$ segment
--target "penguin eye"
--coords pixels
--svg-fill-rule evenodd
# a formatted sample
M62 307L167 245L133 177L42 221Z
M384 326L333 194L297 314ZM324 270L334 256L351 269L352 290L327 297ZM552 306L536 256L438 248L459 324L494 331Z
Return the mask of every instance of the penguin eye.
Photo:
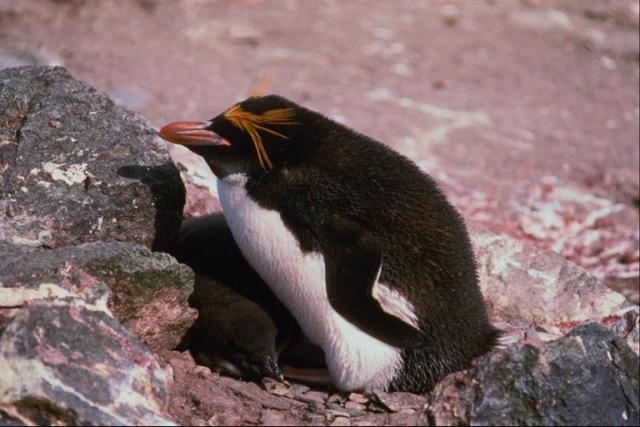
M224 117L239 129L248 134L251 139L257 154L260 165L263 169L272 169L272 164L264 146L260 132L266 132L284 139L289 139L287 136L270 128L270 126L277 125L299 125L300 123L293 121L294 108L279 108L268 110L262 113L255 113L245 110L240 104L236 104L224 113Z

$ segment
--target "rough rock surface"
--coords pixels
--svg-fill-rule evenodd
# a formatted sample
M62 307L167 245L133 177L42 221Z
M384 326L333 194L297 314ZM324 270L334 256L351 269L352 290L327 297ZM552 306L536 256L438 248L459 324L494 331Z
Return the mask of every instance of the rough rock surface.
M148 345L152 350L173 349L196 318L196 311L188 307L187 300L193 289L193 272L164 253L154 253L141 245L119 242L97 242L54 249L37 248L0 241L0 253L4 254L0 260L0 300L5 305L12 301L19 305L26 295L36 293L49 283L65 294L78 294L106 284L111 290L108 306L118 320Z
M160 414L166 409L167 389L171 379L170 370L161 367L156 357L136 337L113 318L106 305L106 300L109 290L105 285L87 289L85 295L73 294L54 284L44 284L30 294L24 293L20 306L14 308L15 314L0 330L0 418L3 423L86 425L168 424L169 420ZM7 299L1 298L6 305Z
M0 191L3 196L0 200L0 239L39 246L56 247L93 241L127 240L161 249L172 239L181 221L180 210L175 208L184 204L184 190L177 171L154 131L138 116L116 106L109 98L83 83L72 78L62 67L20 67L0 71Z
M637 306L625 313L617 320L615 316L611 318L615 320L612 329L616 334L625 339L630 348L636 355L640 355L640 324L639 320L640 314L640 308Z
M431 397L430 415L437 425L639 425L639 391L638 355L631 351L623 339L596 323L589 323L576 328L560 340L538 348L528 344L494 352L479 359L474 369L450 375L436 387Z
M182 218L185 191L176 169L154 131L137 116L113 105L112 101L59 68L25 67L0 71L0 424L79 424L120 425L171 424L166 414L172 369L163 365L151 349L174 348L195 318L195 312L186 305L193 288L193 272L164 253L152 253L150 248L163 249L174 236Z
M554 252L542 250L505 236L475 230L472 235L478 266L481 288L492 318L504 321L517 320L525 320L543 324L577 323L590 319L599 319L613 314L631 305L622 295L611 290L599 282L593 275Z

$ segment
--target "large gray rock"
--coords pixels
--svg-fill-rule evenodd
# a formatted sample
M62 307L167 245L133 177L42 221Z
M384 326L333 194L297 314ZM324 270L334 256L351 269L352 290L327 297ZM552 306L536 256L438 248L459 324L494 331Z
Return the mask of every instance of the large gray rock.
M472 369L451 375L436 386L431 398L430 414L437 425L639 425L639 391L638 355L633 352L620 336L596 323L589 323L576 328L558 341L537 347L528 344L511 347L504 351L497 351L482 357Z
M153 130L138 116L115 105L108 97L85 84L72 78L65 69L57 67L27 67L0 70L0 209L0 239L26 244L53 247L96 241L132 241L162 250L172 238L180 225L184 200L184 187L164 145Z
M63 295L74 295L106 284L111 290L108 305L115 317L154 350L175 348L195 320L196 311L188 306L187 300L193 291L193 272L166 254L152 252L143 246L130 243L113 242L109 243L97 242L65 247L53 250L12 244L0 241L0 298L0 313L3 305L21 304L25 297L51 284L64 291Z
M116 106L105 95L74 79L62 68L25 67L0 71L0 424L61 424L136 425L172 423L166 414L169 397L167 392L172 380L171 369L163 367L153 350L174 348L195 319L195 311L186 305L193 288L193 272L167 255L150 251L167 247L181 223L185 189L163 144L139 117Z
M0 334L0 420L7 424L46 425L166 425L172 422L160 414L165 411L168 399L167 392L171 377L171 371L161 367L154 354L111 316L105 304L108 288L93 288L81 296L74 296L62 288L52 284L42 284L40 292L58 296L43 299L35 292L30 295L32 301L24 301L11 320L2 327Z

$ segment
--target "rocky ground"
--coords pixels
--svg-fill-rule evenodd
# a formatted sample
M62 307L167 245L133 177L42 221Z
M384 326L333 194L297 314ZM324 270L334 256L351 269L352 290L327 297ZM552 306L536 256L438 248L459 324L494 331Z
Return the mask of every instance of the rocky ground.
M402 151L435 177L470 222L484 291L494 321L512 334L512 346L479 359L471 369L446 378L429 397L406 394L345 395L300 384L238 382L197 366L188 354L171 351L196 314L185 303L192 285L191 272L169 257L149 250L162 250L175 234L183 208L179 171L187 184L187 216L216 210L210 174L194 159L178 149L170 153L181 169L175 169L164 146L141 118L115 106L109 99L57 71L4 72L0 78L0 161L2 181L0 248L0 421L83 423L295 424L638 424L638 315L628 302L638 302L638 1L513 1L424 3L406 2L268 2L132 1L128 2L22 1L0 3L0 68L28 64L63 64L75 76L107 92L116 103L142 114L156 126L172 120L209 118L244 96L266 71L274 76L273 90L323 112ZM22 373L31 370L40 374L29 382Z

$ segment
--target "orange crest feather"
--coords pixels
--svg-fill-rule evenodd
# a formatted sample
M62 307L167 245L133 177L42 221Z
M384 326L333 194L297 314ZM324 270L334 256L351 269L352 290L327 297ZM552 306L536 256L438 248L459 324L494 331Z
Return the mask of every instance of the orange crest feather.
M266 151L259 131L263 131L275 135L284 139L288 139L287 136L267 127L270 125L298 125L299 123L291 120L294 114L293 108L282 108L265 111L264 113L258 114L246 111L239 105L235 105L224 113L224 117L237 127L248 134L252 141L257 154L260 165L263 169L272 169L272 164Z
M271 85L272 80L271 75L268 73L266 73L259 82L250 93L249 97L255 98L256 97L260 97L264 95L267 91Z

